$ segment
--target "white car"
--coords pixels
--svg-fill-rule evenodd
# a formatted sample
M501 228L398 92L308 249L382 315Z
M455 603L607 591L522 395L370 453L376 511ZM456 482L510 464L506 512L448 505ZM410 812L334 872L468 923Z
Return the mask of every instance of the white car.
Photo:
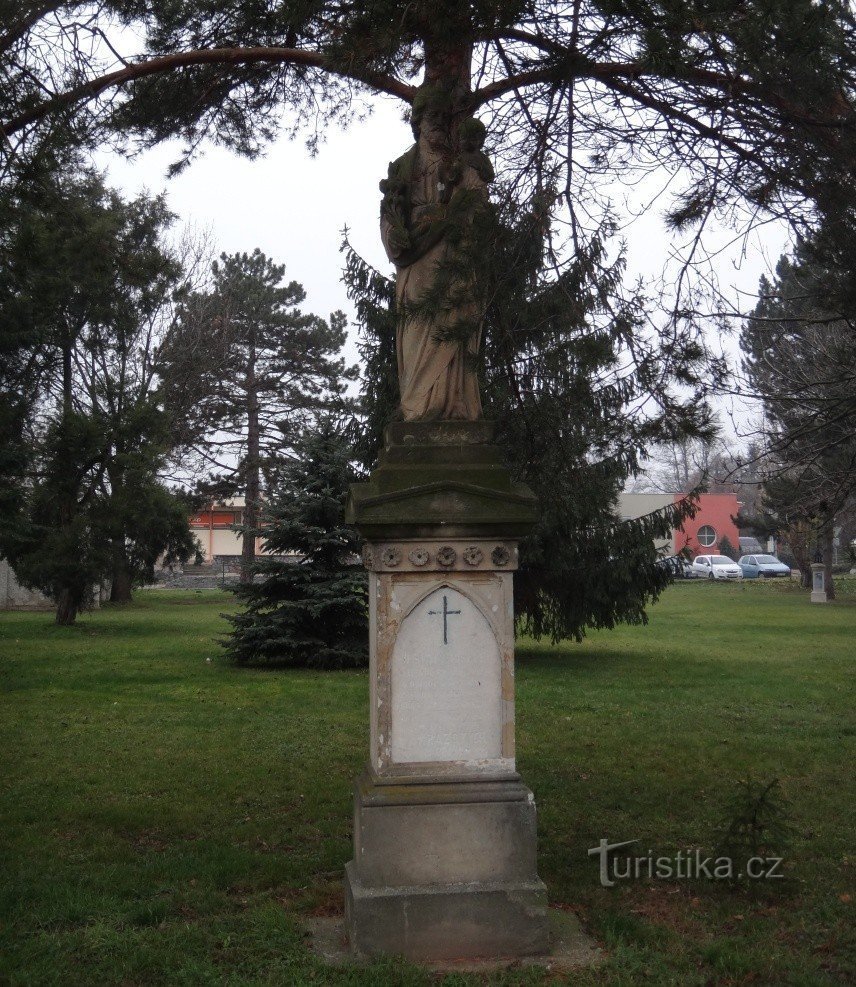
M738 580L742 578L742 569L735 561L728 557L720 555L699 555L693 560L692 569L696 576L713 580Z

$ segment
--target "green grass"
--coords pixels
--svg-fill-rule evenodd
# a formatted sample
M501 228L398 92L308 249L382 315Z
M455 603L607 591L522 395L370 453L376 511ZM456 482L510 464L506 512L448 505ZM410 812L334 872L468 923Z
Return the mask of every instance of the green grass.
M137 604L87 614L74 629L56 629L49 614L0 614L0 778L0 984L426 984L436 979L395 959L363 970L332 971L311 956L303 929L308 916L340 911L342 867L350 855L351 783L367 756L367 674L239 671L225 665L214 642L229 595L141 592ZM553 902L571 907L609 955L605 966L570 979L579 984L817 984L853 982L854 763L853 662L856 651L856 588L843 582L838 603L812 607L806 595L782 584L676 585L653 610L650 625L594 634L582 645L521 644L518 649L518 746L520 770L539 804L539 866ZM642 852L713 846L714 828L737 779L779 777L792 806L796 835L788 853L785 882L735 888L716 882L629 881L604 890L586 850L601 839L638 839ZM491 983L534 984L564 981L531 969L496 975ZM448 985L482 982L477 976L443 978Z

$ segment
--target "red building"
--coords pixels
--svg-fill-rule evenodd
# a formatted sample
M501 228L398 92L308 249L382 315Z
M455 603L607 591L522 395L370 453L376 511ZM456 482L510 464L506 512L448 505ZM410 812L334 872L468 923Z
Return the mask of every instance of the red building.
M699 499L699 510L694 519L685 521L682 527L674 532L674 548L675 554L688 547L693 557L699 554L714 554L720 552L722 539L727 538L735 553L739 554L739 531L732 518L738 515L739 503L735 493L719 493L717 494L702 494ZM683 495L674 493L674 502L677 503Z
M675 555L688 548L693 557L699 554L721 554L721 540L726 537L733 549L735 557L740 554L739 531L732 518L738 515L740 504L735 493L719 493L715 494L702 494L699 499L698 512L693 520L686 521L683 527L672 532L672 537L655 540L655 547L660 555ZM680 493L625 493L620 494L617 511L621 517L626 519L644 517L678 502L685 496Z

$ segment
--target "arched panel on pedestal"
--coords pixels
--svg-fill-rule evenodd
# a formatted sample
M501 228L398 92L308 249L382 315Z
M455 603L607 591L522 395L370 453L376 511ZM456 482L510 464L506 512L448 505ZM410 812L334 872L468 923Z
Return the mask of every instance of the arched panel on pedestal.
M477 762L502 757L502 658L495 632L478 603L454 586L441 584L420 598L401 621L392 654L392 697L391 756L394 763L445 762Z

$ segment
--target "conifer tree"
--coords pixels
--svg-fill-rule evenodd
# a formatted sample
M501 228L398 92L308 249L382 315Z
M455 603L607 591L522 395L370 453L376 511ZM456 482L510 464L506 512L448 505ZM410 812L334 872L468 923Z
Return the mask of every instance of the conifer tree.
M728 0L584 0L576 2L497 0L322 0L213 5L207 0L178 0L168 5L105 0L84 20L76 3L28 1L1 24L0 59L8 84L0 91L1 151L9 161L29 162L58 142L82 142L100 134L150 147L179 135L188 142L177 171L209 140L253 157L284 127L317 143L322 127L354 120L363 98L392 97L411 109L421 98L443 108L443 142L450 156L462 148L462 130L475 115L485 124L498 175L512 186L518 204L556 184L563 201L568 247L550 259L563 272L554 301L582 284L610 277L610 263L592 280L586 266L603 261L602 234L618 181L633 185L658 172L668 224L699 244L710 217L725 216L743 229L775 216L803 232L822 216L845 217L848 231L856 227L856 48L852 5L843 0L782 0L736 4ZM663 336L666 357L693 358L682 327L699 313L684 276L679 277L672 312L675 343ZM605 414L604 435L583 441L595 463L626 463L598 489L599 496L632 464L623 451L611 451L609 424L627 415L626 400ZM624 352L635 353L640 326L623 312L613 325L621 330ZM535 387L514 394L519 406L542 406L546 395ZM595 544L610 542L606 502L600 502ZM582 485L567 506L570 510L596 493ZM609 622L610 606L589 611L587 619ZM482 239L477 252L492 254L495 243ZM556 417L537 422L563 434ZM582 590L568 579L566 603ZM598 348L597 333L588 340L588 351ZM598 595L607 599L604 570ZM530 438L533 419L519 427ZM27 180L10 167L11 180ZM566 306L589 304L566 297Z
M72 624L96 583L111 582L115 601L128 601L134 579L150 575L153 562L163 551L180 555L191 550L186 509L162 483L161 473L174 445L171 419L164 408L157 359L158 341L183 277L182 263L164 243L164 233L172 219L163 199L141 196L128 202L106 187L99 173L71 166L44 177L28 198L0 195L0 214L9 221L0 230L0 321L4 358L0 372L0 427L10 441L5 457L11 472L0 478L0 497L10 508L0 523L0 551L12 561L22 582L56 599L58 624Z
M168 378L189 381L196 396L193 412L195 434L192 444L207 475L200 488L222 497L238 492L245 496L242 548L241 582L251 581L255 549L253 530L257 527L264 478L292 438L299 435L314 415L333 406L342 407L345 383L356 374L338 354L345 342L345 315L337 310L328 320L299 309L306 296L302 284L285 281L285 265L277 264L257 248L251 253L222 254L213 264L211 290L192 295L183 304L179 325L163 358L169 363Z
M358 561L359 540L354 530L344 523L344 509L349 485L356 477L350 461L351 447L341 427L328 417L302 435L294 447L295 458L281 467L277 484L264 508L258 533L264 538L265 550L280 558L259 558L254 566L257 580L239 587L238 596L245 608L228 618L234 627L225 643L228 656L239 665L339 668L366 665L368 632L366 575Z
M540 498L541 520L521 546L521 566L515 578L515 610L520 628L537 636L581 638L587 627L610 627L619 622L644 622L645 608L670 582L670 567L657 564L653 539L665 537L695 510L693 498L644 518L624 522L616 515L616 500L626 480L640 470L645 451L659 439L710 434L710 412L704 397L718 370L690 329L657 332L644 326L652 318L642 295L622 290L623 258L607 263L608 228L558 276L541 273L551 220L548 197L536 196L525 211L517 209L511 196L482 217L492 247L478 275L488 294L481 387L486 417L497 422L499 444L515 477L529 484ZM394 283L367 265L346 243L345 283L357 309L362 335L364 424L356 446L366 468L375 464L385 423L394 417L398 400L394 344Z
M856 142L854 15L847 0L770 0L758 4L725 0L530 0L317 0L283 0L224 5L204 0L175 0L169 4L103 0L94 6L65 0L22 0L0 14L0 57L5 83L0 93L1 156L11 150L22 161L70 143L132 136L148 147L177 136L188 143L178 169L209 139L252 157L282 130L308 132L310 145L318 142L320 128L356 119L363 99L379 95L412 105L418 91L441 90L450 97L449 145L456 146L459 128L474 113L483 119L498 151L498 173L515 180L523 196L553 179L562 190L576 237L590 231L608 208L617 181L635 182L658 166L669 173L669 215L676 228L699 226L718 211L748 205L749 211L811 224L813 204L832 217L854 207L853 165Z
M761 278L758 306L742 326L741 338L746 394L760 401L764 414L759 436L765 449L760 460L765 474L763 516L754 520L791 540L805 586L809 586L809 565L819 542L826 569L825 584L829 598L835 597L832 575L834 530L841 516L851 510L856 502L856 324L851 307L856 264L850 240L850 249L831 252L828 245L841 235L841 228L825 226L817 239L801 242L793 256L781 256L774 279Z

